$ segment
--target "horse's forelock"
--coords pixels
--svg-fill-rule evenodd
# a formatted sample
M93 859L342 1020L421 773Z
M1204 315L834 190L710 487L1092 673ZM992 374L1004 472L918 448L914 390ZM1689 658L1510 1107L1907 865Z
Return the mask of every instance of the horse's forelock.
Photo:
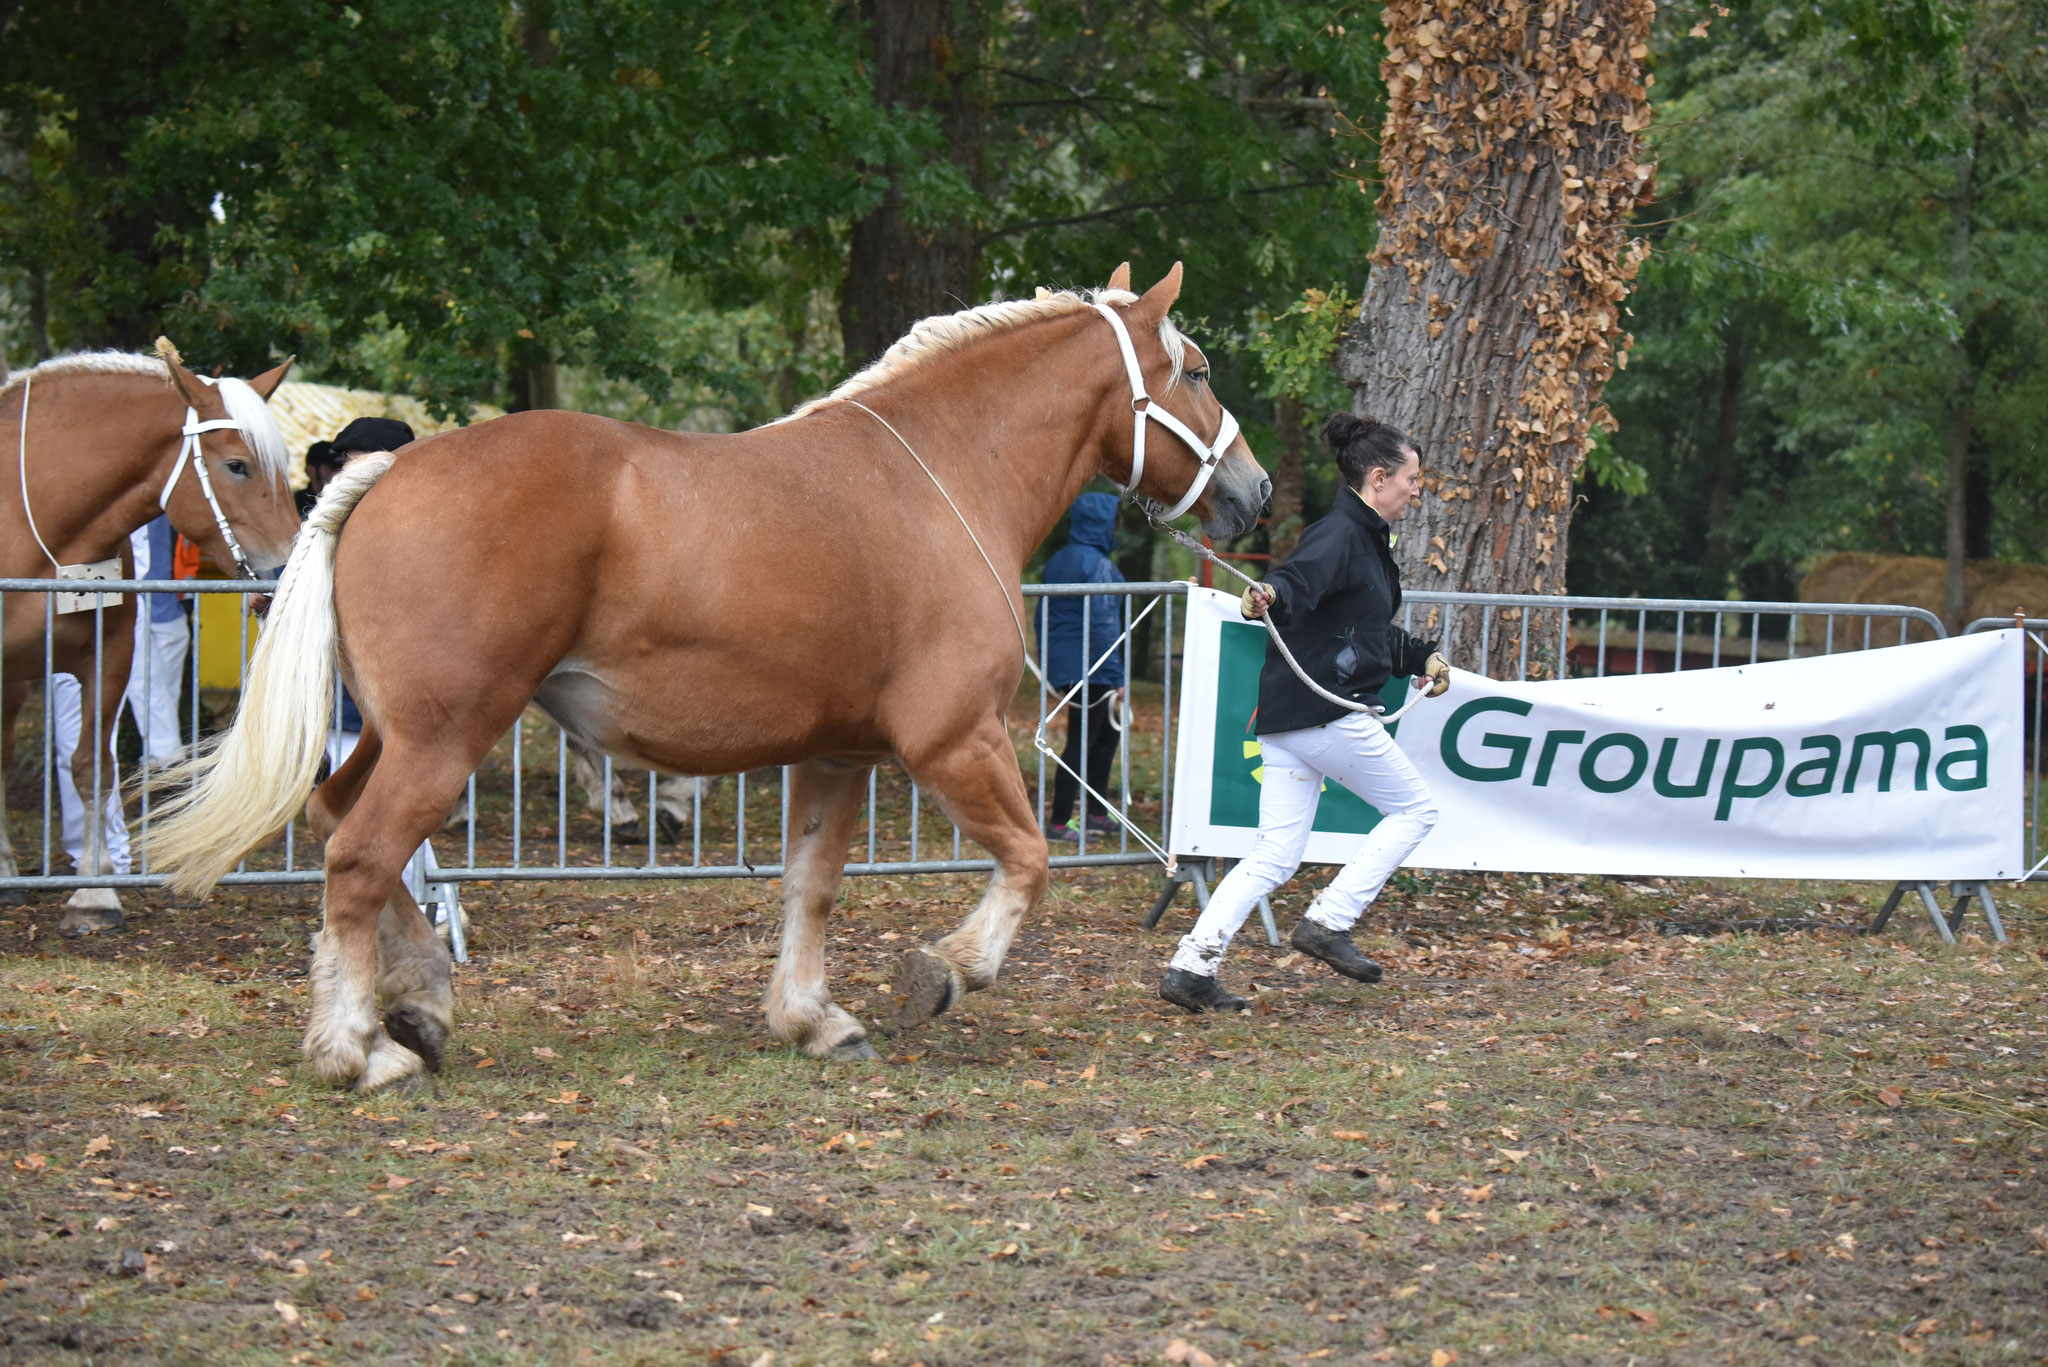
M244 442L256 457L260 467L278 483L289 483L290 458L283 434L267 402L243 379L223 377L212 382L220 396L229 418L240 425Z

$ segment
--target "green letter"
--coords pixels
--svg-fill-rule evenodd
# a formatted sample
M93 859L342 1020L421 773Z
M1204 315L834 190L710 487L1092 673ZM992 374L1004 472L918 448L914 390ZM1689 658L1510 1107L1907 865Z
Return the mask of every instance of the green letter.
M1597 793L1619 793L1633 786L1641 777L1649 763L1648 746L1639 737L1625 733L1610 733L1594 741L1584 752L1580 766L1580 777L1585 787ZM1598 759L1607 749L1625 748L1631 756L1630 766L1622 776L1613 780L1601 779L1596 771Z
M1818 748L1824 752L1821 757L1806 760L1792 769L1787 777L1786 790L1789 795L1799 797L1825 795L1831 790L1841 756L1841 743L1839 738L1829 735L1805 737L1800 743L1801 752ZM1800 776L1811 771L1818 772L1818 778L1805 779Z
M1953 791L1966 791L1986 788L1988 784L1988 739L1983 729L1977 726L1965 724L1946 728L1945 739L1970 741L1967 747L1953 751L1943 756L1936 768L1937 778L1943 788ZM1952 777L1950 767L1965 762L1974 763L1975 775L1967 780Z
M1916 790L1926 790L1931 743L1925 731L1914 727L1892 732L1876 732L1860 734L1854 740L1845 779L1845 792L1854 792L1861 758L1866 749L1879 749L1883 753L1878 778L1878 792L1889 792L1896 752L1903 744L1912 743L1917 749L1914 786Z
M1771 793L1783 772L1784 754L1782 745L1776 738L1752 737L1735 740L1732 745L1728 764L1723 774L1715 821L1728 820L1733 801L1738 798L1757 798ZM1752 752L1763 753L1769 757L1769 769L1764 778L1756 783L1740 782L1740 772L1746 755Z
M1547 733L1539 755L1539 761L1533 779L1534 786L1547 786L1551 776L1554 763L1559 749L1564 745L1584 743L1585 732L1578 730L1563 731L1554 730Z
M1506 751L1510 757L1505 763L1492 767L1477 767L1458 755L1458 740L1467 721L1484 712L1498 711L1525 717L1532 709L1531 703L1503 697L1483 697L1466 703L1455 711L1443 730L1440 752L1445 765L1458 777L1475 782L1493 782L1513 780L1521 776L1530 743L1528 738L1488 732L1482 739L1482 746Z
M1653 780L1654 790L1662 796L1676 798L1694 798L1706 795L1712 780L1712 774L1720 743L1718 738L1708 739L1705 744L1695 780L1691 783L1681 786L1672 779L1671 770L1675 757L1678 743L1676 738L1666 738L1663 742Z

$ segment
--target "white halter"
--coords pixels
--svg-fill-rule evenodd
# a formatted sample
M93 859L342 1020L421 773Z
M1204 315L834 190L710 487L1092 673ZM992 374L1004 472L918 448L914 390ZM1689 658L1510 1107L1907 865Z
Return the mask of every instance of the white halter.
M240 577L255 579L255 575L214 492L199 441L200 434L216 430L234 430L247 433L242 424L230 418L199 421L195 408L188 407L181 433L183 440L178 457L159 497L159 509L165 509L176 485L189 460L197 476L204 496L211 510L219 532L233 559Z
M1091 305L1108 320L1114 331L1132 391L1131 405L1134 416L1134 444L1130 475L1123 491L1136 496L1144 471L1147 419L1159 422L1187 445L1198 458L1201 468L1183 496L1174 506L1162 512L1156 502L1139 497L1153 521L1165 524L1185 514L1199 498L1229 447L1237 440L1240 428L1234 416L1224 408L1221 425L1213 443L1203 441L1185 424L1150 398L1128 329L1120 315L1107 305L1096 303Z

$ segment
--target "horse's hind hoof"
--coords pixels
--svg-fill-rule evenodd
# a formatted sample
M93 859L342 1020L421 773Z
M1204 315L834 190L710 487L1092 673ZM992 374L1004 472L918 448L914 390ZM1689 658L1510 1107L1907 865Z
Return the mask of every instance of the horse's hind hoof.
M924 1024L948 1009L958 996L952 968L944 959L923 949L914 949L904 954L897 965L891 986L898 1028L907 1029Z
M66 913L59 926L60 933L66 937L77 938L118 929L124 924L124 914L114 894L109 889L81 889L66 905Z
M685 831L683 822L673 814L665 809L657 810L655 818L657 829L662 839L672 845L681 844Z
M405 1006L389 1011L384 1018L384 1029L389 1038L418 1054L429 1072L437 1074L441 1071L445 1046L449 1033L448 1026L417 1007Z
M843 1040L832 1048L825 1057L832 1061L853 1062L880 1062L881 1056L863 1033Z

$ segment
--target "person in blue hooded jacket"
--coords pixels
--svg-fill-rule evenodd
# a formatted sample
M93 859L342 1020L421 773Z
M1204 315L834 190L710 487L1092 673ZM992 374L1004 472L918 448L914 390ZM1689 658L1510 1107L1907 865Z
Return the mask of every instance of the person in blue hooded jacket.
M1078 839L1078 832L1070 825L1080 793L1074 772L1083 773L1096 793L1105 793L1120 737L1114 725L1126 679L1121 650L1112 649L1121 634L1125 599L1115 594L1048 598L1042 623L1041 651L1048 683L1062 693L1080 681L1089 665L1102 660L1087 676L1087 685L1068 707L1063 766L1057 771L1046 833L1055 840ZM1069 542L1046 561L1042 578L1048 584L1125 582L1109 554L1114 549L1118 500L1108 493L1081 494L1069 511ZM1117 825L1105 811L1090 812L1086 799L1081 807L1088 830L1113 833Z

